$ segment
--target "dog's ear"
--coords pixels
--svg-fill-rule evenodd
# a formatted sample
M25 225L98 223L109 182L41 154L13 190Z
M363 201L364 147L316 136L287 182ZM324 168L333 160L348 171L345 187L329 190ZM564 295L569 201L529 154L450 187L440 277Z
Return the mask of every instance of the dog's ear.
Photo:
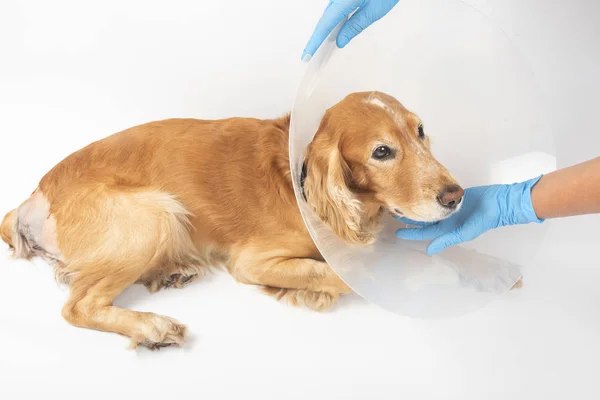
M351 243L364 244L373 242L375 238L373 233L365 227L363 220L365 217L362 203L349 188L351 181L351 171L339 148L339 139L328 125L328 117L322 121L318 131L308 149L306 158L307 174L304 188L307 200L320 219L332 228L335 233L344 240Z

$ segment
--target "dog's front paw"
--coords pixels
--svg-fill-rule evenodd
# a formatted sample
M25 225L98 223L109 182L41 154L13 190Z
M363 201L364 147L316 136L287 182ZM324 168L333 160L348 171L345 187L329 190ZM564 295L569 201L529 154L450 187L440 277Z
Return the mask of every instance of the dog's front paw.
M200 264L191 262L189 265L176 264L167 268L165 272L139 280L146 287L149 292L153 293L162 289L177 288L182 288L186 286L201 277L204 271L204 270Z
M273 296L278 300L283 301L290 305L297 306L303 305L315 311L325 311L334 303L338 300L339 294L324 292L295 289L290 289L266 287L262 290L268 294Z
M339 295L326 292L304 291L298 291L297 295L302 303L309 308L315 311L326 311L334 303L339 299Z

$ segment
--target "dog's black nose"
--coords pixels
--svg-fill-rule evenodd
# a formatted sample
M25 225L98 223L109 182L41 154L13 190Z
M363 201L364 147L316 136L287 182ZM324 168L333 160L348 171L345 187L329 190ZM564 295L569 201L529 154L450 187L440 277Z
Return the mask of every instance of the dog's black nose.
M457 207L460 203L464 194L464 190L460 186L456 184L452 184L444 187L437 197L437 200L443 207L452 209Z

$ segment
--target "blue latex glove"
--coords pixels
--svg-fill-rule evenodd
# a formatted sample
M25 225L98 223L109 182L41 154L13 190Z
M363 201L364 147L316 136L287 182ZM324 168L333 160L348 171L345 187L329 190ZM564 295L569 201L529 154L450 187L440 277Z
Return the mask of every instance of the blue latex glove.
M495 185L475 187L465 190L462 207L459 211L447 219L433 223L424 223L413 221L403 218L396 218L407 224L421 226L417 228L404 228L396 231L396 236L402 239L411 240L432 240L427 249L427 254L431 255L439 252L451 246L472 240L489 230L505 226L532 223L540 223L544 221L539 219L534 211L531 199L531 189L542 176L524 182L507 185Z
M387 14L400 0L330 0L311 37L302 54L302 59L306 60L308 56L312 56L335 27L350 14L358 9L343 26L337 37L337 47L342 48L345 46L356 36L369 26Z

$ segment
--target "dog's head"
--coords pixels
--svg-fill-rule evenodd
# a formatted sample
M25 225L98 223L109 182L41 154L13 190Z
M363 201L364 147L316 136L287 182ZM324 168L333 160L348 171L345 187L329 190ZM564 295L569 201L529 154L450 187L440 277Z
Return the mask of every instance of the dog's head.
M464 192L450 172L434 158L430 150L430 144L421 120L394 98L381 92L358 92L348 96L327 111L314 138L309 147L306 156L307 174L304 187L307 200L322 220L326 223L343 239L352 243L369 243L374 241L382 211L386 209L393 214L422 222L436 221L446 218L459 209Z

